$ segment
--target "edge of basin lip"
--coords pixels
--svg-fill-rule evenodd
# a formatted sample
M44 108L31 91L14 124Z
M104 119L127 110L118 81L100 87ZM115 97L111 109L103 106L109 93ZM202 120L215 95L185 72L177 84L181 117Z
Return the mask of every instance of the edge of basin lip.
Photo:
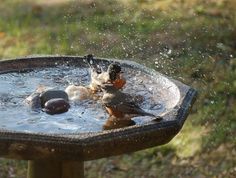
M170 121L158 122L155 123L153 122L146 124L141 125L137 125L116 129L101 131L97 132L75 133L40 133L42 132L35 133L20 131L16 131L4 129L0 129L0 140L17 141L32 141L46 143L52 143L56 144L60 139L60 144L66 144L71 143L80 145L89 144L90 140L96 141L96 138L105 139L110 139L111 135L116 137L123 136L126 134L138 134L137 131L149 132L158 129L162 129L171 127L175 127L177 129L177 133L181 129L185 121L189 111L195 99L197 94L196 90L182 83L167 76L147 67L132 61L125 60L111 59L96 57L97 60L118 62L118 63L123 64L141 69L150 75L157 73L162 76L168 79L178 86L183 86L187 88L187 93L179 93L183 96L182 103L180 100L177 105L179 109L175 119ZM49 58L58 59L62 58L69 59L78 59L82 60L83 56L53 55L39 55L33 56L22 57L0 61L0 63L7 63L15 61L34 59ZM168 114L173 114L171 110ZM8 72L14 72L12 70Z

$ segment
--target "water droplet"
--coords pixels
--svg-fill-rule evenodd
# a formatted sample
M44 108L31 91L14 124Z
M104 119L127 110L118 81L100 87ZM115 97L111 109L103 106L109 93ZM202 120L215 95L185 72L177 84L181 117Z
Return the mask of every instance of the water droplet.
M170 48L167 53L167 54L171 54L172 52L172 50Z

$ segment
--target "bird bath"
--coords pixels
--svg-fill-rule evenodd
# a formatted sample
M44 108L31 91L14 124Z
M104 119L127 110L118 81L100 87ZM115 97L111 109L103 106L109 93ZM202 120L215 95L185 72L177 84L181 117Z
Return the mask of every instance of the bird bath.
M88 66L82 57L64 56L43 56L39 57L30 57L13 60L0 61L0 156L7 158L29 160L28 169L28 178L76 178L83 177L83 161L92 160L101 158L135 151L167 143L179 132L182 127L196 96L196 91L188 86L167 77L155 71L133 62L122 60L96 59L97 63L101 66L105 68L113 61L120 63L125 75L127 82L124 92L142 96L145 100L139 105L145 110L163 118L161 122L157 122L148 117L140 117L134 118L135 125L116 129L106 130L102 129L105 122L108 116L99 101L82 101L78 103L71 103L71 107L69 111L65 113L56 115L49 115L43 112L35 112L29 109L23 102L25 98L29 95L40 85L45 85L46 87L64 90L69 84L88 85L90 79Z

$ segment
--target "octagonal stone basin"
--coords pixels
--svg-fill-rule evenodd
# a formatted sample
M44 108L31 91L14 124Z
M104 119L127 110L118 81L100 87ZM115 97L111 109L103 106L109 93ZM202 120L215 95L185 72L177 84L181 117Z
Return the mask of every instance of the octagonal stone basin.
M24 99L29 95L40 85L44 85L50 88L65 89L69 84L86 85L90 82L89 67L82 57L74 56L42 56L40 57L30 57L0 62L0 128L0 156L9 158L31 160L39 159L62 160L76 160L85 161L139 150L167 143L180 131L188 114L190 108L196 96L196 91L188 86L136 63L124 60L104 59L96 58L96 62L105 69L112 62L118 62L123 68L127 82L124 92L144 96L144 102L140 104L142 108L149 112L163 117L162 122L157 122L148 117L141 117L133 118L136 124L132 126L117 129L107 130L101 130L108 116L99 101L86 101L78 103L71 102L71 109L66 113L51 116L43 112L35 113L23 104Z

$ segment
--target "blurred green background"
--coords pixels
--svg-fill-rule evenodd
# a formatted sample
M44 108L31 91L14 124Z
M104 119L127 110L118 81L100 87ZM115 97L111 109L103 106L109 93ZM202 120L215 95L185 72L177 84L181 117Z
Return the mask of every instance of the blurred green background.
M98 177L134 178L138 177L149 178L163 177L174 178L206 178L213 177L232 178L236 177L236 34L236 0L230 0L134 0L81 0L77 1L67 0L1 0L0 7L0 60L40 54L59 55L84 55L90 53L100 57L124 59L130 59L155 69L187 84L197 89L200 94L181 132L168 144L160 147L156 147L130 154L90 161L85 163L85 177L91 178ZM0 158L0 178L26 178L26 161L17 161Z

